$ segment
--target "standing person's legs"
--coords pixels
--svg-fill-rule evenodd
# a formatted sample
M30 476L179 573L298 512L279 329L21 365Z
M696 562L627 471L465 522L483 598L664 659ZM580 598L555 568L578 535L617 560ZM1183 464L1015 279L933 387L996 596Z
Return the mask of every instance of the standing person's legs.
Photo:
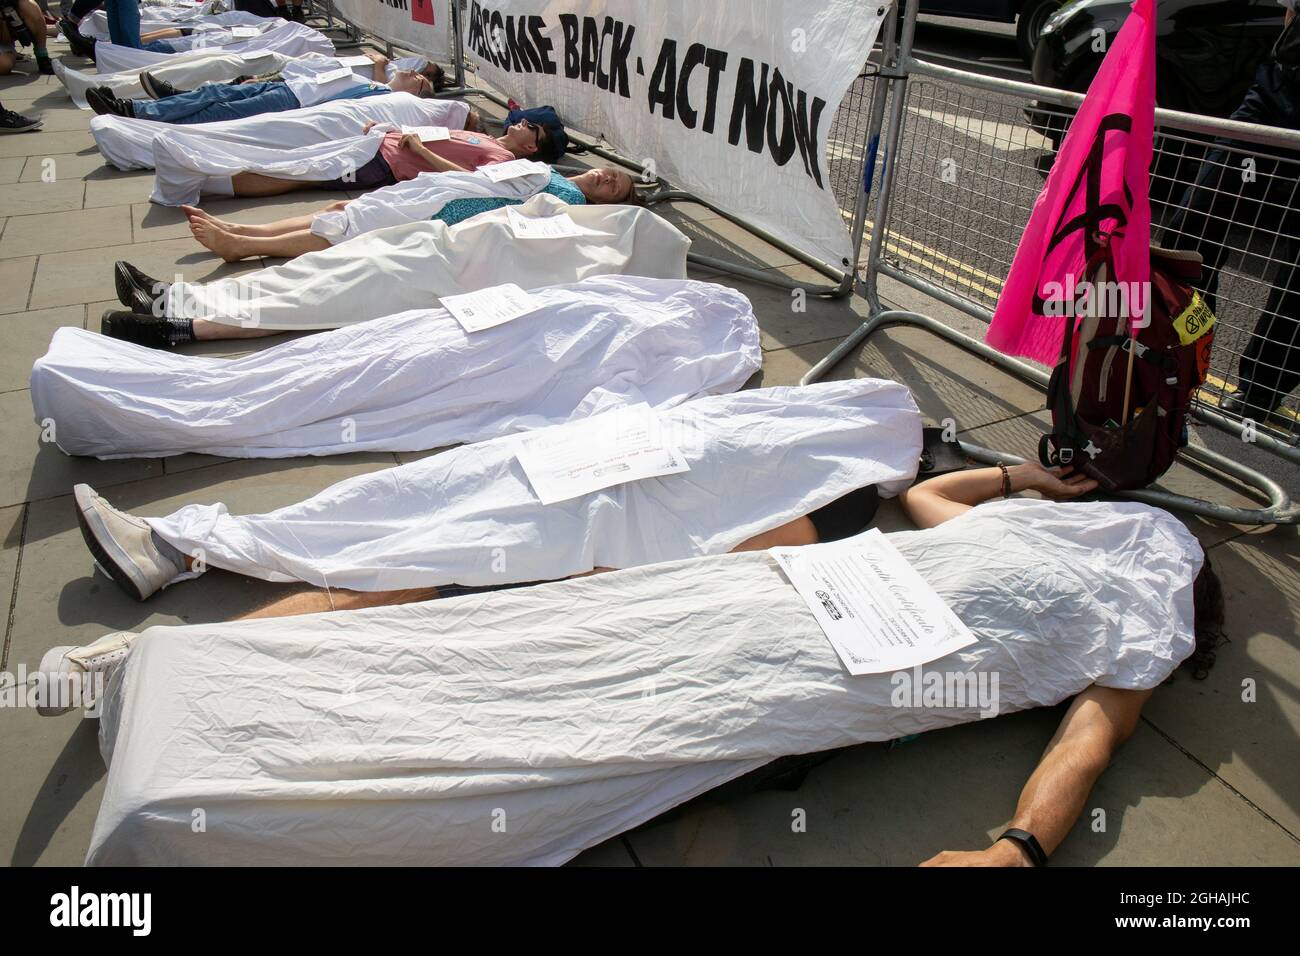
M1240 393L1246 414L1265 415L1279 406L1300 383L1300 264L1297 260L1300 250L1294 240L1280 246L1281 261L1274 272L1270 294L1239 363Z
M111 42L117 45L126 46L138 49L142 47L139 26L140 18L137 0L104 0L104 6L107 18Z

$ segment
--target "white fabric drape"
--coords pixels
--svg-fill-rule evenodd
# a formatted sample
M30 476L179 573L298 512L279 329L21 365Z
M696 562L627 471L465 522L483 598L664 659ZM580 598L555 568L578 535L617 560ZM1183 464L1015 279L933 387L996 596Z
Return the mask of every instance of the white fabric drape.
M407 310L433 307L441 296L471 291L511 281L524 289L575 281L597 274L621 274L684 279L689 239L667 221L645 208L626 206L569 206L550 194L541 194L516 207L521 215L540 218L567 212L583 233L575 237L526 241L514 238L506 208L489 211L449 227L441 221L426 221L371 231L340 245L302 255L284 263L238 277L203 283L176 282L169 288L166 314L175 317L202 318L228 325L288 331L334 329Z
M317 586L372 591L450 585L496 585L567 577L602 567L623 568L728 551L749 538L807 514L859 488L876 484L883 495L894 495L914 479L921 448L921 418L908 390L895 382L863 379L797 388L772 388L696 399L659 416L691 471L616 486L544 507L536 497L515 455L519 438L511 436L460 447L392 469L348 479L304 501L264 515L234 516L221 504L187 506L167 517L148 519L155 532L186 554L201 549L208 565L272 581L306 581Z
M245 39L235 39L232 33L206 32L201 37L192 37L182 41L170 41L185 47L177 53L160 53L102 42L97 43L95 51L97 69L107 73L162 64L174 56L197 49L217 48L227 53L242 53L270 49L295 58L309 53L334 54L334 46L327 36L304 24L278 20L258 36Z
M35 363L30 381L36 420L53 419L58 446L67 453L105 457L159 457L192 451L237 457L285 457L373 450L420 450L479 440L586 416L613 406L644 401L655 407L670 407L700 395L735 391L762 365L757 324L747 298L731 289L705 282L606 276L534 290L539 309L507 324L467 335L446 310L422 309L291 341L233 360L183 355L142 347L68 326L56 331L48 353Z
M536 162L537 172L495 183L481 170L467 172L421 173L413 179L371 191L351 201L343 210L320 213L314 217L311 227L313 233L335 244L375 230L397 225L428 221L449 202L460 199L487 198L526 199L546 188L551 178L550 167Z
M227 176L250 168L246 156L256 149L258 157L267 154L280 161L290 157L279 154L299 147L334 144L355 139L372 141L366 161L378 150L378 136L365 137L361 131L367 121L405 125L440 125L462 129L469 107L463 101L426 99L396 92L227 121L186 126L108 115L97 116L89 123L93 138L108 162L121 169L152 168L157 156L176 168L171 172L178 183L187 172L191 177Z
M99 733L109 773L87 860L91 864L316 865L554 864L777 757L888 739L981 719L979 703L940 707L898 706L892 674L849 676L805 605L767 553L744 553L662 564L518 590L367 611L147 629L110 681ZM1194 536L1171 515L1136 503L1066 503L1014 500L985 504L932 530L892 534L890 540L978 637L977 643L925 666L924 671L998 679L997 710L1003 714L1063 701L1092 685L1133 689L1156 688L1192 650L1192 583L1203 556ZM206 811L206 832L192 832L193 807Z

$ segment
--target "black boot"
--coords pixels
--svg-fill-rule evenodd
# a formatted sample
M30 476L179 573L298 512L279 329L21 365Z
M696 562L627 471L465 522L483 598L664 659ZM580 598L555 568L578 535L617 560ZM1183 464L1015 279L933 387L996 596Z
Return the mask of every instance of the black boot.
M111 89L105 85L88 89L86 93L87 102L95 113L100 115L109 114L130 118L134 118L134 109L131 101L117 98Z
M59 21L60 31L68 42L71 50L76 55L86 57L93 57L94 51L94 43L93 38L87 38L79 32L78 27L65 17Z
M164 314L165 301L169 285L148 275L125 261L117 261L114 266L115 289L120 302L129 309L137 313L160 316Z
M138 78L141 86L147 95L156 100L178 95L185 92L147 71L142 71Z
M188 342L194 341L193 324L190 319L171 319L124 311L107 310L102 314L100 331L103 335L143 346L164 349Z

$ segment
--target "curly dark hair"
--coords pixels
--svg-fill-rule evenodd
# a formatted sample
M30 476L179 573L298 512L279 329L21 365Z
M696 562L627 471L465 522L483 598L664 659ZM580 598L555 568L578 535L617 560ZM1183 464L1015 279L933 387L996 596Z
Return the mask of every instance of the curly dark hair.
M1193 585L1195 649L1184 665L1190 668L1195 679L1204 680L1216 661L1216 648L1227 639L1224 631L1225 615L1225 603L1222 583L1213 568L1211 560L1207 554Z

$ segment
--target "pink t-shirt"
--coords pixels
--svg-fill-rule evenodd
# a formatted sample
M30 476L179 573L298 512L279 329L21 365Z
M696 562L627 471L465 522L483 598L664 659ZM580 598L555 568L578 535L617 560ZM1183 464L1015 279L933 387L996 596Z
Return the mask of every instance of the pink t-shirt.
M451 130L449 139L423 143L424 147L436 155L471 171L485 165L514 160L515 156L493 138L482 133L459 130ZM397 182L413 179L420 173L433 171L426 161L409 150L401 148L400 141L403 135L401 131L391 131L386 133L380 148L380 153L389 166Z

